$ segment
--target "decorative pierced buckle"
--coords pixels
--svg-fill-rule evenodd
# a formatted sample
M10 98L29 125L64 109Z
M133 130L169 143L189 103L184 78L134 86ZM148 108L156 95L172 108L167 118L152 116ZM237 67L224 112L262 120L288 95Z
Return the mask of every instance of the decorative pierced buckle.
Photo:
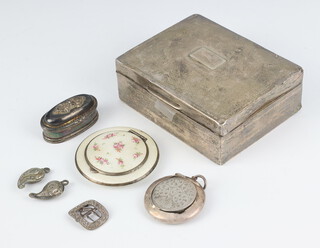
M75 219L78 222L85 228L88 230L94 230L101 226L102 225L108 220L109 216L109 214L105 207L103 206L98 202L94 200L89 200L82 203L69 211L69 215Z

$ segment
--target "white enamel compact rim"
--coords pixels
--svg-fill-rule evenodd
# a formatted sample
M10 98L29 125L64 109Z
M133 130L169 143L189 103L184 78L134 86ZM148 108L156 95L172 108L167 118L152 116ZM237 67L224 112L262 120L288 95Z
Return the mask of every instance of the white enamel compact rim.
M80 144L76 152L75 161L76 159L76 165L81 174L89 180L96 183L104 185L117 186L130 184L139 181L151 173L155 167L158 161L159 153L158 148L154 140L147 134L140 130L127 127L116 127L101 130L90 135Z

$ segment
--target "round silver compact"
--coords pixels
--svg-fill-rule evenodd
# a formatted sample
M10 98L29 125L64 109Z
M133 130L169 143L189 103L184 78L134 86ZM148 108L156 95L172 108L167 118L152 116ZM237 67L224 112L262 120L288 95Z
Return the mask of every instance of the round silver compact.
M77 167L81 174L89 180L96 183L106 185L115 186L131 184L140 180L150 174L158 162L159 154L158 148L154 140L148 135L140 130L126 127L115 127L101 130L88 136L78 147L75 158Z
M166 177L159 179L149 186L145 194L144 202L147 210L152 216L161 221L170 224L179 224L193 217L199 213L204 206L205 198L206 178L200 175L194 176L190 178L180 174L174 174L176 175ZM203 179L203 187L197 182L198 178Z

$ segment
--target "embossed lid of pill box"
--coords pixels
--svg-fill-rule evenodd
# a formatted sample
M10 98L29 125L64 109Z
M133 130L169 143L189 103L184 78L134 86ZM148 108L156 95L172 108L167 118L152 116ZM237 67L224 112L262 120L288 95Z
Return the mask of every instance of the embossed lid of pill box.
M42 116L40 123L43 130L43 138L47 141L51 143L58 143L63 142L83 132L92 126L96 122L98 118L97 105L97 101L95 97L91 95L84 94L80 94L69 98L58 104Z
M95 110L97 106L97 101L94 96L85 94L81 94L72 97L58 104L45 114L42 118L41 123L45 126L52 127L64 125L76 117Z
M247 39L199 15L192 15L144 42L117 58L117 73L124 75L163 100L181 112L222 136L233 130L266 105L292 89L301 83L303 73L301 67L275 54Z

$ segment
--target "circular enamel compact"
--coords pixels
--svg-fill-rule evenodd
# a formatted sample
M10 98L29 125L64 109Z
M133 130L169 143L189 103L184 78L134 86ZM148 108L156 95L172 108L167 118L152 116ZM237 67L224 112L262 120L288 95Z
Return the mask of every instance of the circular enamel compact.
M158 148L154 140L148 135L141 130L125 127L115 127L101 130L88 136L78 147L75 158L77 167L81 174L89 180L99 184L114 186L125 185L136 182L144 178L152 172L158 162L159 154Z
M174 174L176 175L166 177L159 179L149 186L146 192L144 201L146 209L152 216L161 221L170 224L179 224L193 217L199 213L204 206L205 198L206 178L200 175L194 176L190 178L180 174ZM203 186L198 182L198 178L203 179Z

